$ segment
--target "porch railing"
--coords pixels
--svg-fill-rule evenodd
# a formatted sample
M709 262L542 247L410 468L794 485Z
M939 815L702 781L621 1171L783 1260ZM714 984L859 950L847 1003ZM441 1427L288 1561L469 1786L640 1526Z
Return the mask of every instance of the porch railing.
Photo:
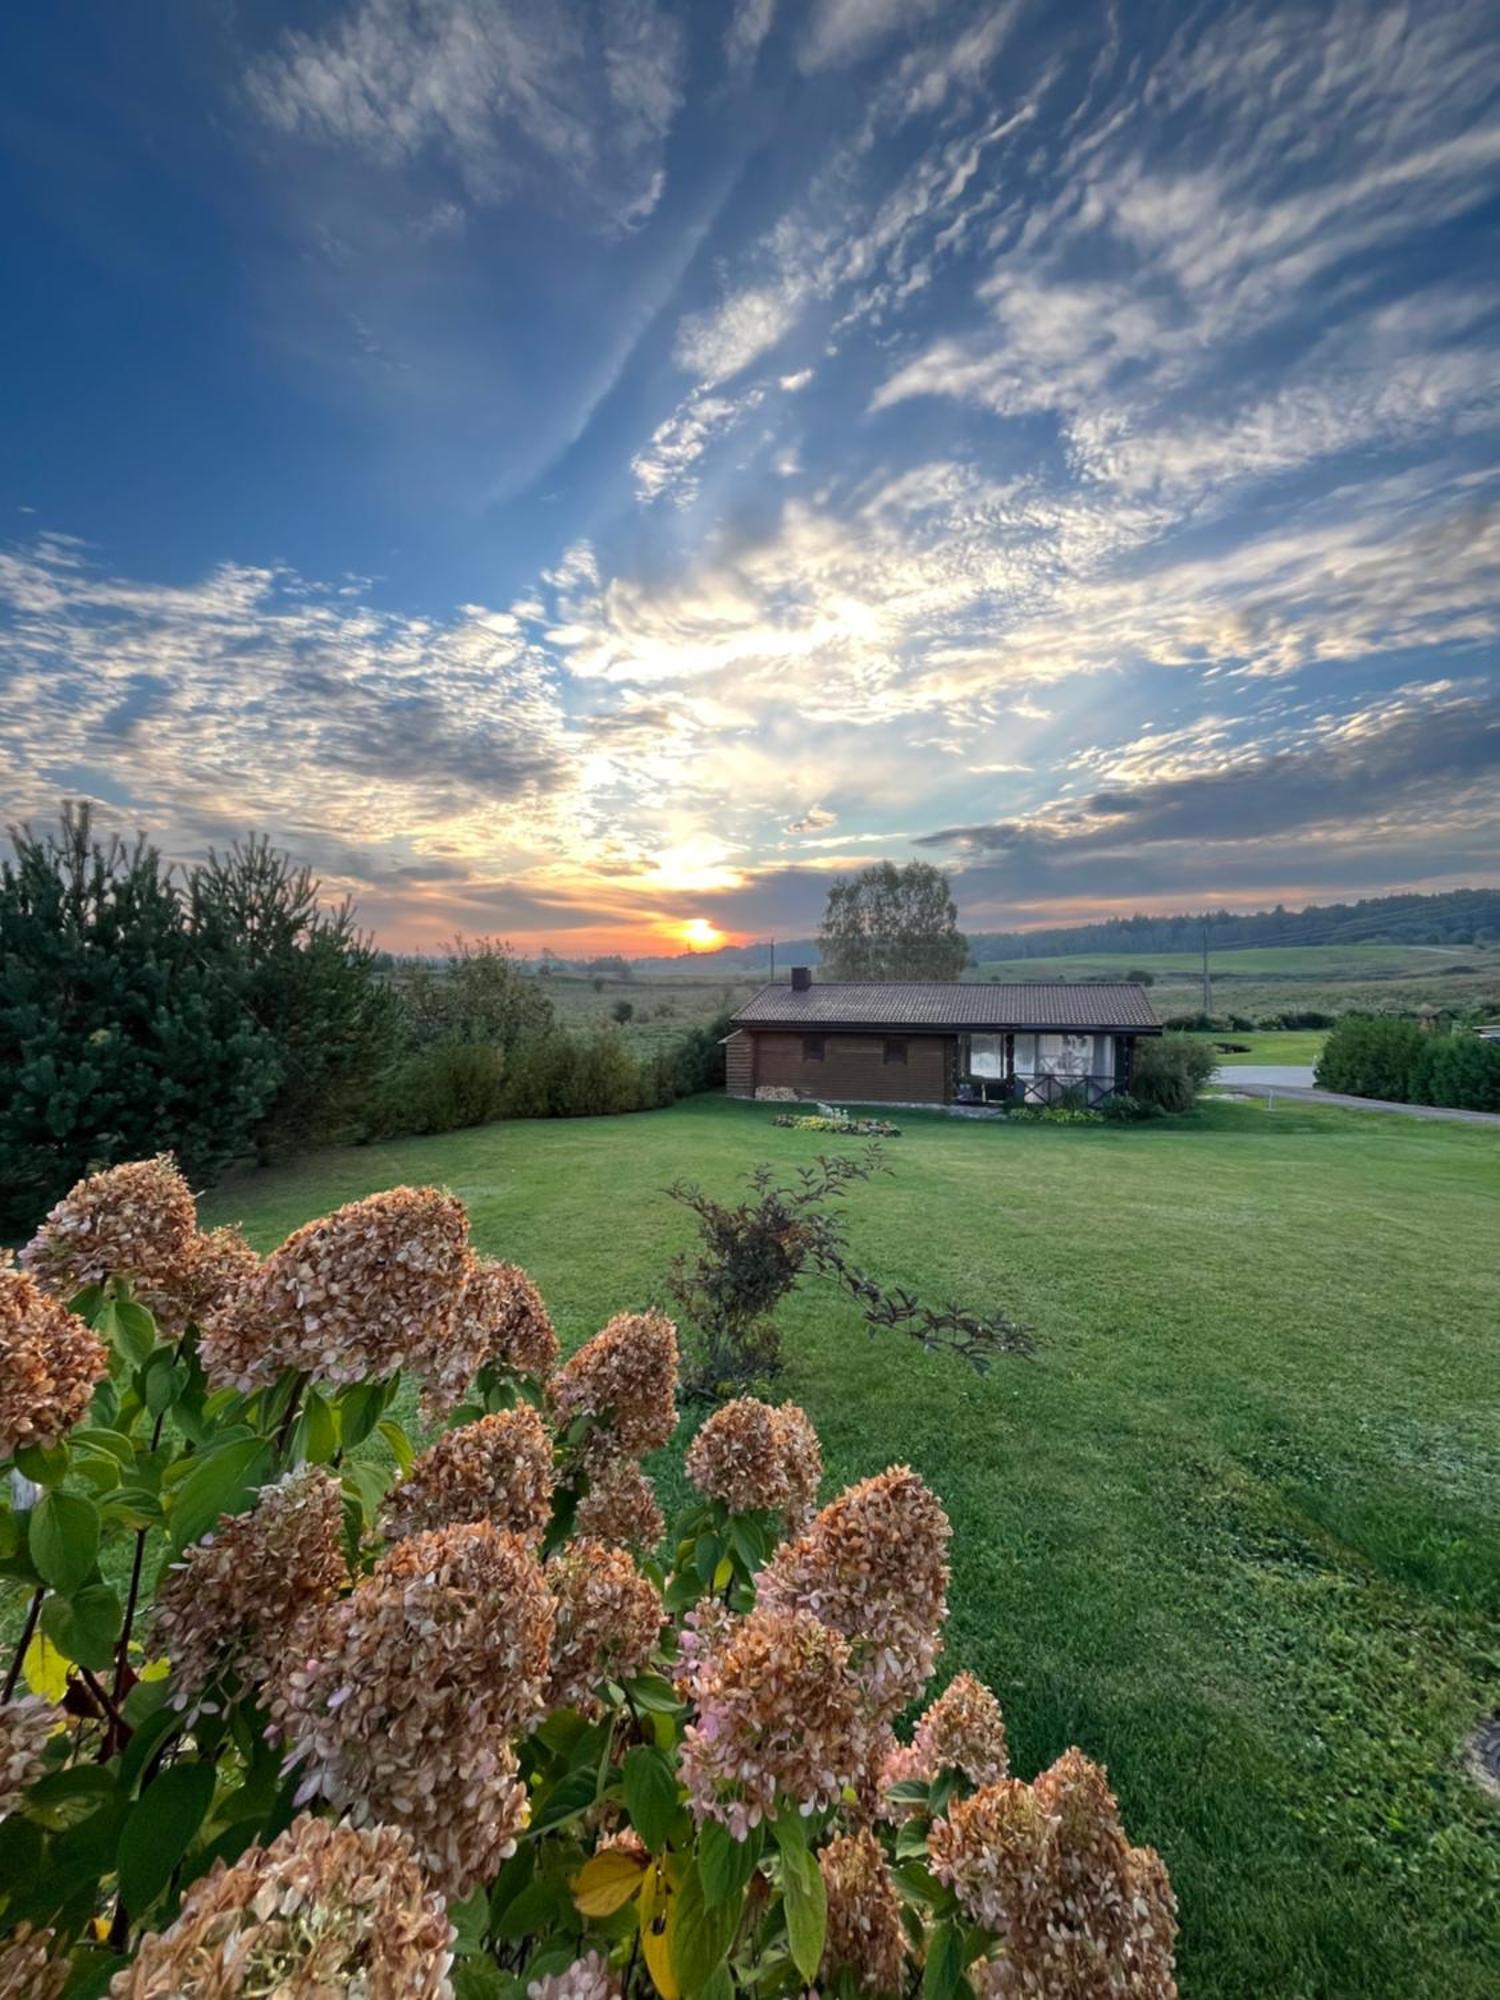
M1084 1109L1094 1109L1120 1087L1113 1075L1093 1074L1063 1075L1048 1073L1030 1076L1018 1075L1012 1079L969 1077L959 1079L959 1100L980 1103L1020 1103L1044 1107L1074 1102Z

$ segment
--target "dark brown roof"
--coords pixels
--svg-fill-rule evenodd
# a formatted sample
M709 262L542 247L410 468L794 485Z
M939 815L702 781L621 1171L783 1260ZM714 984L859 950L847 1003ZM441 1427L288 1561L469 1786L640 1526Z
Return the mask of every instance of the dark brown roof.
M736 1024L751 1027L925 1028L947 1030L1108 1030L1158 1032L1160 1027L1143 988L1137 983L815 982L801 992L783 984L765 985L733 1017Z

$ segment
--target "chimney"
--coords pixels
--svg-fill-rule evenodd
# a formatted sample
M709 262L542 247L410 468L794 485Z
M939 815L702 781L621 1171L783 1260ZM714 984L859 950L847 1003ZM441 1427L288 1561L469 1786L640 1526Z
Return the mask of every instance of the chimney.
M810 988L812 981L811 967L803 966L793 966L791 970L791 989L796 992L804 992Z

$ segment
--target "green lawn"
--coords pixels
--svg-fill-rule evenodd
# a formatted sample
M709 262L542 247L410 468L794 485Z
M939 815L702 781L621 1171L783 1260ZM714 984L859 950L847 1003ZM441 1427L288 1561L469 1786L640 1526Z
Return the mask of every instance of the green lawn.
M972 1666L1004 1700L1017 1768L1028 1776L1073 1740L1108 1763L1133 1835L1166 1853L1182 1902L1184 1995L1476 1999L1500 1990L1500 1816L1461 1773L1458 1744L1482 1709L1500 1706L1500 1148L1492 1132L1352 1113L1220 1104L1189 1120L1136 1128L1013 1126L906 1116L887 1178L855 1195L855 1250L884 1278L964 1301L1005 1303L1036 1326L1041 1352L983 1378L886 1335L869 1344L838 1297L808 1289L786 1315L792 1366L780 1390L804 1404L822 1433L832 1486L904 1458L944 1497L957 1529L946 1669ZM206 1204L211 1222L240 1217L260 1247L337 1202L400 1181L443 1181L469 1204L477 1244L534 1272L569 1343L659 1294L667 1257L690 1238L689 1218L660 1192L683 1172L724 1193L762 1157L793 1166L818 1150L817 1137L773 1128L770 1109L705 1099L646 1117L512 1125L326 1155L223 1188ZM658 1466L668 1506L681 1496L676 1453Z
M1327 1033L1322 1030L1264 1032L1254 1031L1220 1033L1194 1037L1216 1045L1228 1041L1237 1046L1219 1055L1220 1066L1226 1068L1248 1065L1315 1065Z

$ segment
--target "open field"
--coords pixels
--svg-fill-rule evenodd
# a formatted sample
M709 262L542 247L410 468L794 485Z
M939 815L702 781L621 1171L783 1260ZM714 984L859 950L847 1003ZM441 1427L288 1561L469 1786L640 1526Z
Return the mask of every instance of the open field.
M764 983L763 979L743 975L698 977L686 974L652 976L640 973L624 980L555 973L536 980L551 1001L559 1024L584 1032L613 1024L613 1010L622 1001L631 1005L632 1017L624 1026L626 1036L639 1053L647 1054L676 1043L686 1031L738 1006Z
M1241 1033L1197 1035L1193 1037L1214 1046L1231 1040L1236 1047L1218 1053L1221 1068L1251 1065L1314 1065L1321 1051L1327 1032L1320 1030L1248 1032Z
M1185 1996L1434 1996L1462 2000L1493 1994L1500 1907L1500 1816L1460 1771L1459 1740L1480 1712L1499 1705L1500 1381L1500 1150L1492 1133L1318 1110L1212 1105L1195 1120L1132 1128L1011 1126L910 1115L888 1150L892 1175L855 1194L853 1247L880 1276L946 1298L1008 1304L1038 1329L1040 1356L982 1377L885 1336L870 1346L839 1298L806 1290L785 1316L792 1363L779 1391L805 1404L825 1440L829 1487L905 1458L942 1494L956 1525L947 1671L966 1664L990 1680L1006 1705L1016 1767L1028 1775L1074 1739L1108 1763L1133 1835L1167 1854L1183 1905L1182 1986ZM505 1125L318 1156L225 1186L205 1204L210 1222L242 1217L259 1247L342 1200L400 1181L442 1180L469 1204L478 1245L534 1272L570 1345L618 1310L658 1298L667 1258L691 1239L690 1219L659 1191L683 1172L724 1193L762 1157L793 1167L819 1149L816 1136L773 1128L769 1109L702 1098L661 1113L607 1120ZM681 1495L680 1444L657 1462L668 1513Z

